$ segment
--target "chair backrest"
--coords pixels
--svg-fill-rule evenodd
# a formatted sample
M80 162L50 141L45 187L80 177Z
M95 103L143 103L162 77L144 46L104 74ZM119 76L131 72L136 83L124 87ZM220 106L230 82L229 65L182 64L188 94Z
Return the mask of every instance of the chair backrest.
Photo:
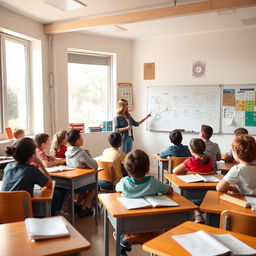
M7 223L20 221L24 220L29 217L33 217L32 208L31 197L28 191L9 191L5 192L1 191L0 194L0 223Z
M220 228L223 229L248 235L255 236L256 236L256 215L253 215L236 211L230 210L225 210L221 212L220 223Z
M98 165L99 168L103 168L104 170L99 172L98 175L98 179L101 180L107 181L110 182L114 184L115 178L113 163L114 162L97 161Z
M168 160L168 173L173 173L173 169L177 166L184 162L188 157L169 157Z

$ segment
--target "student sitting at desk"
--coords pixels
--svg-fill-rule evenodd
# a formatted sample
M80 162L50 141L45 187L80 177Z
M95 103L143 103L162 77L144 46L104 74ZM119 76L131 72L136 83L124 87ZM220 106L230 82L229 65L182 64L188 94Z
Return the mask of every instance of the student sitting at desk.
M173 192L173 188L168 185L161 182L152 176L145 176L149 171L149 165L150 163L148 155L142 150L136 150L127 154L124 163L125 168L128 172L129 176L122 178L120 182L116 186L116 192L122 192L122 195L129 198L137 198L150 195L156 195L157 193L161 193L165 194ZM123 255L126 255L126 249L127 251L131 250L130 245L127 241L126 243L124 236L122 234L120 244L121 244Z
M233 156L232 149L232 148L229 150L230 151L224 154L223 153L221 158L224 160L226 161L224 162L233 162L235 161ZM248 135L248 130L244 128L240 127L242 128L238 128L234 130L234 134L236 138L236 136L244 135Z
M221 158L221 154L220 149L217 143L212 142L210 139L212 137L213 131L212 127L211 127L207 125L203 125L201 126L200 137L204 140L206 147L206 148L204 152L207 155L211 157L213 165L213 170L216 171L218 170L216 161L219 161Z
M121 137L120 133L116 132L112 132L108 137L108 140L111 146L111 147L104 150L102 154L102 161L108 161L113 162L113 165L115 173L115 178L114 182L116 183L119 182L123 175L122 172L121 165L125 158L126 154L120 150L118 149L121 145ZM114 188L112 183L107 181L99 180L98 182L101 188L110 190Z
M49 149L50 145L49 135L44 133L40 133L35 136L35 142L37 146L36 150L36 154L39 159L41 160L45 167L49 167L63 164L65 163L65 159L60 158L58 159L52 156L48 155L47 155L45 151Z
M62 158L65 159L65 154L67 150L67 141L66 137L67 131L65 130L60 130L60 131L54 134L52 140L51 146L50 148L50 152L51 156L58 158Z
M190 147L193 157L190 157L183 162L183 163L178 166L174 168L173 173L178 174L186 174L189 170L189 172L198 173L208 173L212 171L212 161L210 157L205 154L204 154L206 147L205 142L201 139L195 138L190 141ZM204 219L201 212L199 210L195 210L194 212L195 218L195 222L200 223L204 223ZM202 201L196 200L192 200L195 204L200 205Z
M234 159L240 163L232 167L229 171L217 185L216 187L217 191L222 192L240 193L244 195L256 195L256 161L255 163L256 155L256 144L255 140L252 136L246 135L243 135L235 137L232 143L232 148Z
M91 157L88 150L84 151L81 147L83 146L83 138L81 135L79 130L71 129L67 134L67 140L70 145L67 150L66 155L66 162L68 166L76 168L93 169L97 169L98 165L96 161ZM80 188L75 190L76 193L80 193L78 199L75 205L75 213L78 213L78 217L84 217L92 215L93 213L91 202L95 195L95 188L97 184L93 183Z
M7 147L6 154L14 156L15 162L10 163L5 167L2 187L2 191L13 191L24 190L29 192L33 197L33 193L34 185L36 184L42 187L45 186L51 189L52 185L52 180L41 161L37 158L35 154L36 146L34 142L31 138L23 138L18 140L15 147ZM62 196L60 192L55 190L53 197L51 211L52 209L52 215L56 215L56 212L61 209ZM39 167L39 169L36 167L31 165L32 161L36 163Z
M160 158L175 157L188 157L192 156L188 146L181 144L183 138L181 132L177 130L174 130L170 132L169 137L170 141L175 145L171 146L170 146L165 150L160 153L159 154ZM167 168L167 162L164 162L163 168L166 170Z

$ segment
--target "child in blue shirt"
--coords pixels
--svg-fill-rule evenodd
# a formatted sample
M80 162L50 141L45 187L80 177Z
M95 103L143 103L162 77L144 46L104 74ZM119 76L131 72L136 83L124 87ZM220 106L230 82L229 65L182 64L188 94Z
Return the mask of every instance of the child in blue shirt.
M173 192L173 188L168 185L163 183L152 176L146 176L149 171L149 165L150 163L148 155L143 151L138 149L127 154L127 155L124 161L124 166L129 175L130 176L123 177L120 181L116 186L116 192L122 192L122 195L129 198L136 198L151 195L155 195L158 193L167 194ZM123 254L121 255L126 255L126 249L127 251L131 250L129 243L125 241L124 237L122 234L120 243L121 245Z

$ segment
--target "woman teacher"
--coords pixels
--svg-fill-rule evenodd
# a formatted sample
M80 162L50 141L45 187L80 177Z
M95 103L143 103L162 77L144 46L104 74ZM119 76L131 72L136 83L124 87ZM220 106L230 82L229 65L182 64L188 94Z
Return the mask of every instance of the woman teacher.
M133 119L128 111L128 104L127 100L123 99L121 99L118 103L118 107L117 114L114 119L114 129L121 134L122 140L122 144L120 148L123 152L128 153L132 150L133 140L133 133L132 126L138 126L151 116L151 112L144 118L138 122L137 122Z

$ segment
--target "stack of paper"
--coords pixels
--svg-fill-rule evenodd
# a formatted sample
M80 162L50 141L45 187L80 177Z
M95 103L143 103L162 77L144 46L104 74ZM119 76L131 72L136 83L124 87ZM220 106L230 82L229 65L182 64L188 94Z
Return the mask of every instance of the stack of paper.
M62 219L62 217L53 217L49 218L28 218L25 220L26 226L27 231L30 239L33 240L49 239L50 238L65 237L70 235L65 223Z
M59 172L68 170L72 170L75 168L62 165L58 165L60 166L55 166L46 168L46 169L49 173L54 172Z
M199 182L219 182L220 180L220 179L213 175L206 175L194 174L191 174L187 175L178 175L177 177L182 180L188 183Z

